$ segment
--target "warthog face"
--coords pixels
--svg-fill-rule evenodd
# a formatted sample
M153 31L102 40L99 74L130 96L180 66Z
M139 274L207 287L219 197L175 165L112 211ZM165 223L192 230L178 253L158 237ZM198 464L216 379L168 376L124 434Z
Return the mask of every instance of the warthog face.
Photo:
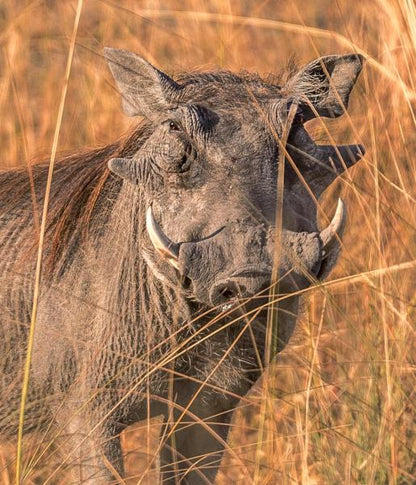
M321 232L317 227L316 200L334 179L363 155L363 148L358 145L336 147L315 145L303 125L316 116L337 117L345 111L352 88L362 67L362 58L358 55L330 56L316 60L291 77L283 87L268 83L255 76L225 72L190 74L175 81L135 54L122 50L106 49L105 54L122 96L125 113L131 116L141 115L147 118L151 134L133 157L112 159L108 165L114 173L142 188L147 205L147 233L153 248L146 256L158 277L172 279L175 272L179 281L187 281L191 297L212 307L227 308L240 298L252 297L270 286L277 240L280 248L276 273L280 278L280 293L308 286L310 282L325 276L336 261L345 219L344 206L340 200L333 221ZM284 169L283 193L278 190L278 171ZM283 150L285 155L285 167L278 168Z

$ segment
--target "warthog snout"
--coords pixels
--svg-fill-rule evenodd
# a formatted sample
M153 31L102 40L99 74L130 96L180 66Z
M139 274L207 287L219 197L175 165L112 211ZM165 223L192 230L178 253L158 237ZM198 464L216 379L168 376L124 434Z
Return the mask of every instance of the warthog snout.
M232 276L214 283L210 291L210 301L213 306L232 304L240 299L249 298L258 296L259 300L265 293L266 295L271 282L271 270L267 272L258 271L253 268L247 268L242 271L246 276L240 275Z

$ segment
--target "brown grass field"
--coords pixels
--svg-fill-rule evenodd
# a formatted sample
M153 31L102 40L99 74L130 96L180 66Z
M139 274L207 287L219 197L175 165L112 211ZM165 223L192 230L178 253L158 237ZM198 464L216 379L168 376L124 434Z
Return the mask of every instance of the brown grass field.
M218 480L218 484L416 484L416 171L416 8L414 0L287 0L107 0L2 0L0 7L0 130L1 164L3 168L49 159L52 149L77 7L82 6L59 137L55 145L59 153L106 144L118 138L136 122L122 115L113 80L101 54L105 45L133 50L171 74L190 69L222 68L270 73L282 71L292 57L301 65L322 54L360 52L367 57L366 67L351 98L349 115L336 120L317 119L308 124L308 131L320 142L363 143L368 151L363 160L331 186L322 203L327 214L332 216L336 197L341 195L348 207L348 221L342 257L327 283L308 290L297 333L283 353L278 355L262 385L256 386L233 420L230 444ZM129 479L124 483L157 483L156 472L151 470L146 479L139 477L145 468L157 468L157 459L153 458L159 426L155 423L141 423L124 433L123 440ZM38 461L24 452L24 484L65 483L59 476L47 482L53 466L45 456ZM0 449L0 484L14 484L15 444L8 444Z

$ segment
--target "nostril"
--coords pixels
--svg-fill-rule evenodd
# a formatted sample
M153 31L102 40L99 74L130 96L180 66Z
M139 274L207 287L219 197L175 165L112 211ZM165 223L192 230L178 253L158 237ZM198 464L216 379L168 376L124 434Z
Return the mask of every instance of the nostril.
M183 276L181 279L182 288L186 290L190 289L192 283L191 279L186 276Z
M235 298L239 295L239 290L236 284L232 281L228 281L217 285L212 289L211 294L211 302L215 305L227 302Z
M224 298L226 300L230 299L236 296L236 295L233 289L227 288L223 288L220 292L220 296Z

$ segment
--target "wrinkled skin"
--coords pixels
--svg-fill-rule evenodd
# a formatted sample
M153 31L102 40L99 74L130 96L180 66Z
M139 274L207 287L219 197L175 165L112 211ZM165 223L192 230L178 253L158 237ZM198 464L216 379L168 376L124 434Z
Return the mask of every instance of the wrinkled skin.
M163 482L174 484L176 471L170 465L174 459L181 460L178 480L189 485L213 483L224 447L233 410L259 377L264 360L267 310L258 308L267 304L274 264L278 281L275 291L283 296L305 288L328 275L337 260L345 218L342 206L336 220L324 232L318 229L316 201L336 177L359 160L364 150L358 145L334 148L314 145L303 124L316 116L338 117L345 112L351 91L362 68L362 57L357 55L329 56L311 63L290 78L284 86L276 86L257 77L223 72L185 75L176 82L136 55L124 50L106 49L105 54L121 95L126 115L145 117L150 133L137 151L110 159L109 169L124 181L121 195L139 199L141 210L149 216L147 222L140 220L141 231L137 249L137 261L142 260L161 288L172 288L183 296L190 320L205 311L207 316L199 321L200 328L212 318L215 324L197 338L208 337L203 343L192 347L192 339L184 358L175 363L176 374L171 395L175 396L174 420L181 419L175 430L175 455L168 445L162 452ZM113 414L100 404L93 407L99 426L90 418L78 416L68 427L72 447L77 449L73 474L74 481L93 484L106 483L115 478L100 457L103 453L122 477L123 469L118 434L125 425L147 416L146 404L138 399L125 401ZM278 308L278 349L283 348L293 332L299 303L297 296L284 298ZM55 417L58 422L64 422L72 409L87 399L91 379L67 392L67 399ZM164 404L168 398L167 378L164 374L152 383L151 392L158 398L152 403L151 414L163 413L167 417L169 410ZM42 316L34 361L51 360L42 343L49 338L48 318ZM76 318L74 309L58 303L53 314L56 321L74 331L65 321ZM94 358L90 363L79 349L76 364L94 376ZM84 278L92 286L85 266L80 269L73 263L73 281ZM252 322L254 342L241 315L244 311L258 317ZM50 299L45 298L39 309L46 315L52 313ZM278 174L284 174L283 195L278 192ZM127 218L115 212L121 205L114 205L113 220ZM147 335L144 322L142 329L127 329ZM108 255L97 253L95 265ZM286 156L284 166L279 166L283 149ZM228 323L237 316L240 321L232 327ZM130 383L126 379L118 385L127 389ZM105 307L103 297L92 301ZM133 302L135 310L140 314L140 304ZM38 382L45 378L39 373ZM129 335L122 335L123 343ZM258 352L263 362L257 360Z
M336 117L343 113L348 103L349 94L361 69L362 58L354 55L328 57L310 64L281 88L253 78L238 79L226 73L214 75L194 84L185 81L177 83L128 52L108 49L106 55L122 96L125 110L129 115L145 115L156 125L153 133L138 153L131 159L117 159L110 162L110 169L133 184L143 184L151 206L163 234L174 243L179 243L174 256L175 272L185 279L194 298L207 305L227 309L238 299L268 294L264 290L270 288L274 254L277 208L278 164L282 135L288 127L288 156L303 174L303 181L289 163L285 168L281 238L282 250L278 269L280 293L290 293L326 276L336 261L339 250L338 242L333 243L330 251L326 251L318 230L315 201L339 173L359 159L363 151L362 146L341 147L337 153L332 147L316 147L302 124L317 115ZM281 306L279 316L279 348L286 344L293 330L298 302L296 298L289 298ZM205 444L198 454L194 448L205 433L200 426L194 430L178 433L179 454L189 456L189 448L197 455L222 448L216 443ZM169 247L158 247L156 242L156 255L153 264L159 274L166 275L172 271L163 260L165 256L172 263ZM197 404L193 406L196 415L213 414L216 409L205 409ZM186 476L189 483L203 483L203 478L192 472ZM177 386L179 400L187 393L180 381ZM233 391L243 394L249 389L245 382ZM210 481L215 477L215 468L203 472ZM251 309L265 302L263 297L248 304ZM217 432L225 438L227 432L220 428ZM264 341L256 343L263 352Z
M293 252L300 251L301 272L316 276L323 275L321 245L318 234L315 201L339 173L359 159L364 149L358 145L341 147L337 153L333 147L316 147L303 127L303 122L319 114L334 117L341 115L348 102L349 93L361 69L362 60L359 56L329 57L324 61L338 94L333 96L334 89L324 86L325 75L319 62L314 62L282 88L262 82L257 78L237 79L227 73L213 75L204 82L178 84L127 52L107 49L107 57L123 97L123 104L128 115L146 115L157 125L151 136L133 159L117 159L110 162L110 169L131 182L138 184L145 182L145 190L166 234L171 240L182 243L179 257L180 273L190 278L193 285L193 295L202 302L214 305L220 302L214 292L216 285L248 267L263 267L265 275L247 274L247 281L235 281L239 285L249 284L250 290L240 292L238 296L252 296L270 281L270 273L273 262L273 229L276 220L277 178L279 150L279 138L287 122L291 124L287 150L292 161L303 173L304 181L299 178L290 164L286 167L282 215L283 243L293 263L280 264L280 275L294 270ZM288 110L293 103L297 108L293 121L288 119ZM149 82L149 69L160 76L156 83ZM300 286L297 278L291 276L292 289ZM300 241L302 232L310 233L307 241ZM137 95L137 89L142 90L142 96ZM142 78L143 86L136 80Z

